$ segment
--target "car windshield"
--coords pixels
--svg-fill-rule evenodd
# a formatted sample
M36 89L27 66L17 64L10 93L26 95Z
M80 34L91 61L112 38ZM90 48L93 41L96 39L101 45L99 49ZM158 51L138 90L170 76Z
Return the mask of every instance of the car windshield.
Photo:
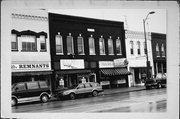
M77 87L77 85L71 85L73 86L69 87L69 89L73 89Z

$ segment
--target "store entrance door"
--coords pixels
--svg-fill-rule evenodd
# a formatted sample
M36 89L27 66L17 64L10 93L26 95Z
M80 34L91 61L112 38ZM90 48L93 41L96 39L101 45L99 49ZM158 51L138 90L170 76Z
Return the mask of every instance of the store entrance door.
M78 84L77 79L77 75L76 74L72 74L68 76L69 82L69 87L71 87L73 85L77 85Z
M139 70L140 69L136 68L134 69L135 81L136 85L137 84L141 83L139 76Z

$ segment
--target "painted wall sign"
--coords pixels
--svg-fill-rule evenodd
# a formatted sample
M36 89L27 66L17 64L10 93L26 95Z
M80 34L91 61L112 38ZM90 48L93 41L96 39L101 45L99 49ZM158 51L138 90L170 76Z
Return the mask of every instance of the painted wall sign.
M23 64L11 64L11 69L14 70L50 70L51 68L50 63L27 63L29 64L25 63L21 63Z
M112 61L99 61L99 68L113 68L114 66L114 62Z
M84 60L82 59L71 59L73 60L69 59L64 59L60 60L60 68L63 69L84 69Z
M118 59L114 59L114 67L124 67L128 65L128 62L126 58L120 58Z

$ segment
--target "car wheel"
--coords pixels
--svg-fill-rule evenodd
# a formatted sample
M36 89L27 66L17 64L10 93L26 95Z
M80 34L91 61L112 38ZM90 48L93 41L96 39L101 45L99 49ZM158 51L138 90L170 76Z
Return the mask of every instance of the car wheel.
M11 104L13 106L17 105L17 99L13 98L12 97Z
M95 98L98 94L98 92L97 91L93 91L92 94Z
M41 102L45 103L48 102L49 99L47 95L42 95L41 98Z
M160 89L158 88L162 88L162 86L159 82L157 88Z
M75 95L76 94L72 93L69 95L71 100L74 100L75 99Z

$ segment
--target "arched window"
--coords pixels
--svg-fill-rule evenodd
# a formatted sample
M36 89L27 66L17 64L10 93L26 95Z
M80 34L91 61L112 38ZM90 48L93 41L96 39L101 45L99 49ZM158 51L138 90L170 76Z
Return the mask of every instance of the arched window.
M83 55L84 53L84 43L83 36L82 38L80 33L77 39L78 51L79 56L80 55Z
M68 35L66 41L67 39L67 54L74 54L74 50L73 37L72 38L71 33L69 33L69 37Z
M142 54L140 52L140 41L138 41L137 44L138 47L137 51L138 55Z
M63 54L63 40L61 34L60 36L60 32L58 32L58 36L57 34L55 38L56 44L56 53L59 54Z
M91 55L95 55L95 48L94 39L92 35L91 36L90 38L89 36L89 54Z
M133 41L130 41L130 52L133 56L134 52L134 45Z
M116 54L118 55L122 55L122 54L121 41L119 37L118 38L117 40L116 38Z
M114 53L113 44L113 40L111 39L111 35L110 38L108 40L108 49L109 53L108 51L109 55L113 55Z
M100 55L105 55L105 48L104 39L101 35L101 38L99 38L99 45Z
M165 57L165 52L164 45L163 43L161 47L162 57Z
M159 57L160 57L159 46L157 42L156 47L156 56Z

